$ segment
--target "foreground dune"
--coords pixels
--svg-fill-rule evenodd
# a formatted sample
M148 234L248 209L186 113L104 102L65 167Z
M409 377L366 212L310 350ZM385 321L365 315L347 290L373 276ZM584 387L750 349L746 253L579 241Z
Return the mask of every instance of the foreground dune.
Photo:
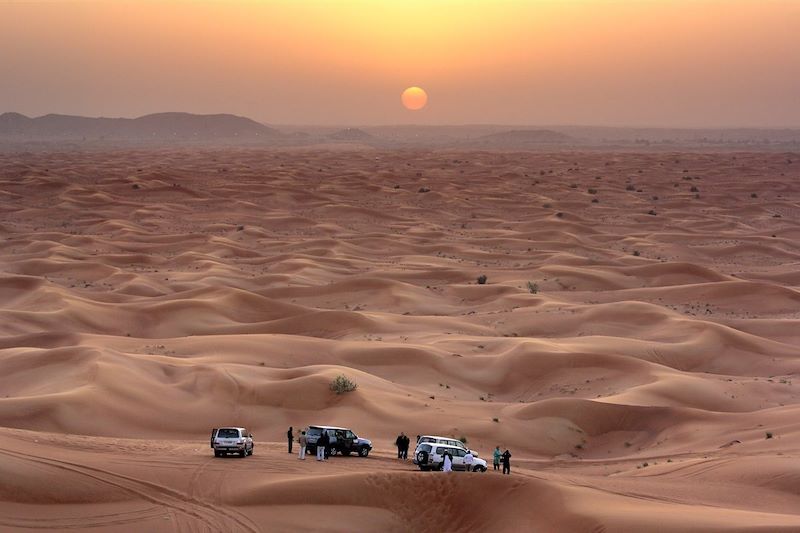
M800 368L800 247L798 157L781 153L545 153L258 150L4 154L0 160L0 457L0 527L12 530L97 528L113 531L253 531L309 529L335 531L800 531L800 398L792 383ZM514 475L422 473L390 456L398 432L463 436L486 458L497 444L514 452ZM299 462L280 445L287 427L315 424L345 425L372 439L377 449L370 457ZM249 459L213 459L208 448L208 430L221 425L245 425L256 435L257 453ZM358 383L358 390L337 397L328 387L342 372Z

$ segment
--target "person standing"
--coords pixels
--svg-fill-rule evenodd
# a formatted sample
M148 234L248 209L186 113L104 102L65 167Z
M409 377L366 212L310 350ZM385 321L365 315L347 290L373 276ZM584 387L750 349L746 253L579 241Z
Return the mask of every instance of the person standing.
M288 445L288 453L291 454L292 452L293 442L294 438L293 433L293 427L289 426L287 433Z
M465 454L463 462L465 466L467 472L471 472L474 459L474 457L470 450L467 450L467 453Z
M498 444L495 449L493 453L493 468L495 471L499 470L500 462L502 454L502 453Z
M401 453L402 457L403 460L407 460L409 447L410 447L410 441L409 437L403 434L402 455Z
M452 470L452 462L451 457L449 453L445 453L444 455L443 466L442 470L445 472L451 472Z
M402 458L402 450L404 439L404 433L401 432L400 435L398 435L396 439L395 444L397 448L397 458L400 459Z
M327 433L323 430L317 440L316 445L316 457L317 461L321 461L325 460L325 451L327 444Z
M307 439L305 431L301 431L301 433L298 439L299 445L300 446L299 457L300 460L305 460L305 456L307 444Z
M326 431L324 433L324 444L323 448L324 456L324 460L326 460L330 457L331 451L331 438L330 434Z
M511 469L510 462L511 454L509 450L507 448L503 454L502 453L503 472L501 473L510 475L510 467Z

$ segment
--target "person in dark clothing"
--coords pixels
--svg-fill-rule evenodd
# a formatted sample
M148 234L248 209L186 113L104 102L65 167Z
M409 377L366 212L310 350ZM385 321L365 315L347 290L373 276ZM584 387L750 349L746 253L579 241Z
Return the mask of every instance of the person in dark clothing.
M320 438L324 452L323 456L326 461L329 458L330 454L330 437L325 430Z
M501 473L510 475L510 462L511 454L510 452L507 448L504 453L502 455L503 472Z
M290 426L287 432L288 446L288 453L292 454L293 439L294 441L293 431L293 427Z
M407 460L409 445L410 447L410 441L409 437L403 434L402 437L402 441L401 458L405 460Z
M397 454L398 459L401 459L403 454L402 450L403 450L404 439L405 437L404 433L401 432L396 439L395 444L397 448Z

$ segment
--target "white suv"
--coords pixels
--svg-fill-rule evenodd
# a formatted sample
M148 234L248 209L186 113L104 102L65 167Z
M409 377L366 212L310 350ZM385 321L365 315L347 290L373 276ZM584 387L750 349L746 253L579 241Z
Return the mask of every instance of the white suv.
M418 439L413 459L414 464L417 464L417 456L421 446L426 443L431 444L440 444L459 447L466 451L470 449L461 441L451 437L447 437L431 435L423 435ZM478 452L471 451L474 457L478 457Z
M253 436L245 428L239 427L212 428L211 439L211 446L214 450L215 457L219 457L225 454L234 453L238 454L242 457L253 454L254 445Z
M451 456L453 470L466 470L466 466L464 463L464 458L468 450L462 447L444 444L431 443L427 442L419 445L415 453L414 462L418 465L421 470L441 470L443 467L445 453ZM484 472L488 469L486 461L475 456L472 465L472 471L479 472Z

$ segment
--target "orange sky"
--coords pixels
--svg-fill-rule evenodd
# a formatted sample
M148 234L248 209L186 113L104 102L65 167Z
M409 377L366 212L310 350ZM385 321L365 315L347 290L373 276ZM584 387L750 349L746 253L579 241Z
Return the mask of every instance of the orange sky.
M53 112L99 116L136 116L156 111L230 112L277 124L450 124L467 123L710 126L800 126L800 0L321 0L137 1L0 2L0 110L36 115ZM400 105L400 92L409 85L419 85L429 92L428 107L411 113Z

